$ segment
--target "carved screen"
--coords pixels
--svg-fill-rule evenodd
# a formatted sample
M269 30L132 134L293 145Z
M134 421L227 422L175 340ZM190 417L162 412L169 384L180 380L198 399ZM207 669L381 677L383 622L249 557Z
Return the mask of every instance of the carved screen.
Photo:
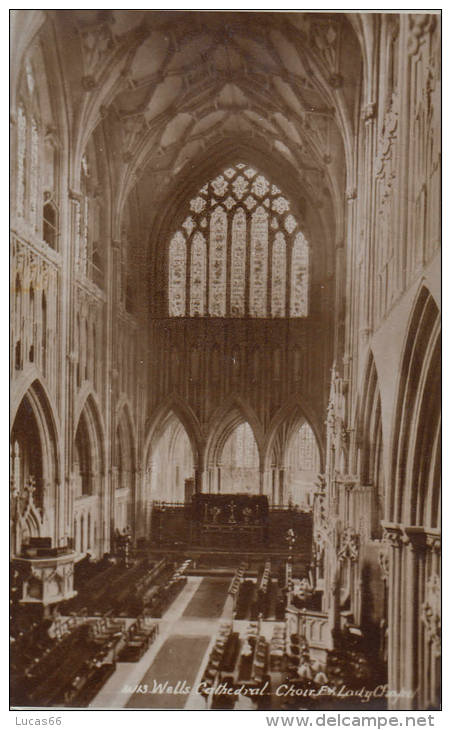
M212 180L206 183L190 201L179 228L173 234L170 241L168 263L168 316L257 317L305 317L308 313L309 250L307 242L291 209L290 203L280 189L254 168L242 162L225 169Z

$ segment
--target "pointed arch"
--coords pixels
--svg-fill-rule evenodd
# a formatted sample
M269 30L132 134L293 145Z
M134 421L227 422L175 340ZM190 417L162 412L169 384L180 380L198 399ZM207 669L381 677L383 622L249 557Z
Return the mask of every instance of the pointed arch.
M27 537L45 535L55 539L57 530L55 519L55 507L60 476L60 444L55 416L44 386L38 379L34 379L21 397L11 419L11 471L12 493L19 498L12 522L13 535L11 545L14 552L20 551L23 540ZM26 491L31 487L31 492Z
M92 495L100 494L102 487L102 481L105 474L106 462L104 428L99 407L92 392L88 392L76 414L74 421L76 425L74 440L74 469L78 463L81 479L81 494Z
M116 428L115 439L114 462L117 472L117 488L124 488L133 489L133 484L134 476L136 469L136 444L133 423L131 417L129 404L125 401L116 408Z
M165 422L171 415L176 417L182 424L185 429L190 441L196 466L199 466L203 457L203 439L201 429L197 418L190 406L184 400L177 396L172 394L160 404L154 413L151 419L146 425L147 434L145 440L143 452L143 470L147 468L152 443L164 429Z
M389 521L435 528L439 527L440 519L441 414L440 388L441 368L441 329L440 314L434 299L426 287L422 286L414 304L404 346L393 429L391 490L389 496Z
M260 464L262 463L262 458L263 430L259 420L252 407L239 396L235 394L230 396L222 405L215 410L210 419L207 429L207 437L205 451L205 465L212 466L217 464L223 449L225 442L237 426L243 423L248 423L252 430L259 454Z
M284 456L284 444L286 445L295 431L301 427L304 422L308 423L314 435L319 452L320 464L320 470L322 471L324 467L324 446L321 437L321 432L319 426L319 421L313 409L306 398L294 396L277 411L272 420L268 429L264 446L264 466L265 470L271 467L272 458L274 453L278 454L282 460L278 463L282 466Z
M382 426L382 410L377 368L373 354L370 349L368 356L362 384L362 393L357 404L357 419L356 446L353 464L354 470L358 475L359 481L362 486L372 488L371 497L371 533L374 538L381 538L381 522L385 517L387 510L386 497L387 499L386 486L383 431Z
M359 407L358 424L359 460L358 467L361 484L370 484L374 482L375 477L376 463L379 459L376 453L381 444L382 433L381 424L381 402L376 364L372 353L370 350L364 378L363 393Z
M146 478L144 501L144 511L148 511L152 502L156 500L160 501L181 503L190 498L186 491L187 479L190 484L190 495L192 492L194 483L197 458L194 451L192 441L183 423L172 408L160 417L152 433L151 440L148 446L145 474Z

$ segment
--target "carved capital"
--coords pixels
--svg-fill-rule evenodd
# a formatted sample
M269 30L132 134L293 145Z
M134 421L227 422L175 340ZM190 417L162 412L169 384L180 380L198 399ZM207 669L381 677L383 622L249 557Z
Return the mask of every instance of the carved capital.
M441 536L437 534L432 534L428 533L426 536L426 543L427 549L431 552L435 554L441 554Z
M404 543L404 538L402 530L398 525L383 524L383 541L390 547L396 548L400 548Z
M405 543L409 545L410 548L416 552L424 551L426 548L426 543L427 537L423 530L413 527L405 527L404 529Z

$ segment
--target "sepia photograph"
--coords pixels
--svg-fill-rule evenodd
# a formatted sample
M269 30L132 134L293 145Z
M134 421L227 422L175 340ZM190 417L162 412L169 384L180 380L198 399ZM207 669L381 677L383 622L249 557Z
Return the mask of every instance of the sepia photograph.
M269 712L428 711L441 710L441 11L10 9L10 330L9 655L10 709L257 711Z

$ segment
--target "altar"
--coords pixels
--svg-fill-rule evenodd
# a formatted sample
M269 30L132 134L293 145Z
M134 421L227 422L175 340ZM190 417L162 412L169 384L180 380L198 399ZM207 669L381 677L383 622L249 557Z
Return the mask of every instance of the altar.
M199 494L192 495L192 523L193 537L201 544L206 547L225 547L252 546L264 543L267 538L269 509L267 496L261 495L250 495L245 493L229 494Z

